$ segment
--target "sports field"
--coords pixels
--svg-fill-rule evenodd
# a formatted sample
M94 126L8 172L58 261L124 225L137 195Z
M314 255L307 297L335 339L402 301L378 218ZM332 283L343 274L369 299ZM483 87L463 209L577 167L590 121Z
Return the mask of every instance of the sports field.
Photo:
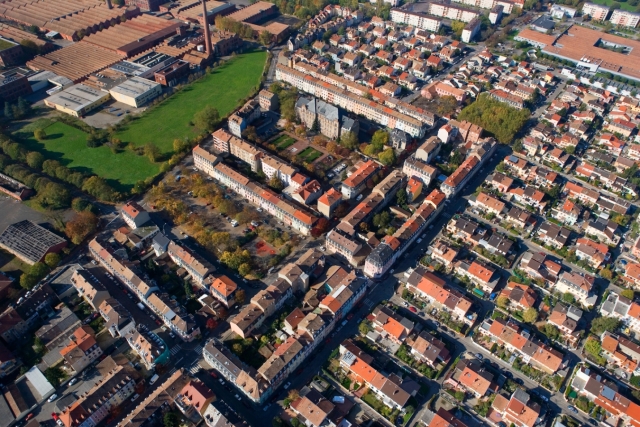
M16 135L19 141L23 143L28 150L41 152L48 159L55 159L70 168L97 175L106 179L117 191L127 191L138 181L157 174L159 170L159 164L153 164L144 156L140 156L127 149L115 155L106 145L96 148L88 148L86 142L87 133L61 122L56 122L44 128L47 138L43 141L37 141L33 136L33 129L39 127L37 122L19 131Z
M132 142L138 146L151 142L157 145L164 154L173 151L173 140L187 136L194 136L196 129L188 124L193 118L195 113L201 110L208 104L218 109L221 117L225 116L237 107L239 102L247 96L258 83L265 64L266 52L261 50L256 50L239 55L220 67L215 68L213 72L197 82L131 122L125 129L116 135L120 139L126 143Z

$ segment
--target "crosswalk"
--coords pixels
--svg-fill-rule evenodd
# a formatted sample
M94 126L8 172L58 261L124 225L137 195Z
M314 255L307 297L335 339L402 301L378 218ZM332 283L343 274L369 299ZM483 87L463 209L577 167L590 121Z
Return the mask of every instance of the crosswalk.
M364 305L369 308L372 307L375 303L370 298L366 298L363 302Z
M175 356L181 350L181 346L180 345L176 345L170 350L170 354L173 356Z
M188 369L189 371L192 375L196 375L201 369L203 369L199 364L195 364Z
M169 376L170 376L176 372L177 370L177 368L175 367L169 372Z
M199 345L198 345L192 350L197 354L201 354L203 349L203 347Z

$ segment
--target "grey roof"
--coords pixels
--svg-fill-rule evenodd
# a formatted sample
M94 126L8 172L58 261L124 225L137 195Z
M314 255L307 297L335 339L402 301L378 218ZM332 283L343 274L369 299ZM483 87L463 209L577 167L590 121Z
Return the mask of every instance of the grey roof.
M171 240L168 238L162 233L158 233L153 239L153 243L154 247L164 248L162 249L166 250Z
M546 30L550 30L554 28L555 24L553 20L545 15L541 16L531 24L534 26L546 29Z
M352 132L354 132L356 123L356 121L348 117L343 117L342 122L342 127L343 131Z
M0 398L0 427L8 427L15 419L15 418L3 394Z
M62 238L29 220L25 220L9 225L6 229L0 236L0 246L5 247L9 250L18 254L33 263L39 262L52 247L65 243L67 241Z

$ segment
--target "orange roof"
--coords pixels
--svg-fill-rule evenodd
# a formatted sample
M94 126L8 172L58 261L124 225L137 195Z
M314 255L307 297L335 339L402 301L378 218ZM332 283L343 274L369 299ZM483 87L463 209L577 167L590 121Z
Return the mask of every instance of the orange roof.
M437 207L446 199L446 195L442 192L437 189L435 189L426 197L425 201L427 201L431 202Z
M493 272L482 265L474 261L470 266L468 272L484 282L489 282L492 276L493 276Z
M602 340L601 347L608 352L613 354L617 351L618 345L618 340L617 340L607 333Z
M640 320L640 305L634 302L633 302L629 308L628 313L627 311L627 316L631 317L635 319Z
M368 160L368 161L364 163L353 173L345 180L344 179L343 184L353 188L357 187L378 169L378 165L372 160Z
M393 336L397 339L400 339L405 331L405 329L400 322L390 317L389 317L387 321L384 325L383 328L387 333Z
M145 211L138 203L134 202L129 202L123 206L122 209L128 216L132 218L136 218L138 214Z
M352 372L364 380L365 382L370 383L374 378L378 372L368 364L361 359L357 358L354 364L351 365L350 368Z
M490 386L491 382L484 378L474 371L467 366L462 372L459 378L459 382L469 389L481 395L485 395Z
M213 288L220 294L226 297L230 296L234 292L235 292L237 288L237 284L231 279L225 275L224 275L215 279L211 286Z
M412 176L407 183L407 191L413 194L420 192L422 188L422 181L421 181L415 177Z
M383 238L383 242L385 243L395 251L401 244L401 242L395 237L387 235Z
M342 199L342 195L339 191L334 188L331 188L326 192L319 198L318 203L321 203L328 206L332 206L334 203L338 202Z
M305 224L310 225L312 225L314 221L312 217L299 210L295 210L294 217L299 220Z

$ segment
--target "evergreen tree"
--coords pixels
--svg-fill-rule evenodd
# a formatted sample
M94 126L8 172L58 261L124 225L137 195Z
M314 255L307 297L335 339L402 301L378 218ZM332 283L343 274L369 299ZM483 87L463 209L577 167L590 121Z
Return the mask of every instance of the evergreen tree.
M4 116L8 119L12 119L13 117L13 115L10 103L9 102L5 102L4 109Z

